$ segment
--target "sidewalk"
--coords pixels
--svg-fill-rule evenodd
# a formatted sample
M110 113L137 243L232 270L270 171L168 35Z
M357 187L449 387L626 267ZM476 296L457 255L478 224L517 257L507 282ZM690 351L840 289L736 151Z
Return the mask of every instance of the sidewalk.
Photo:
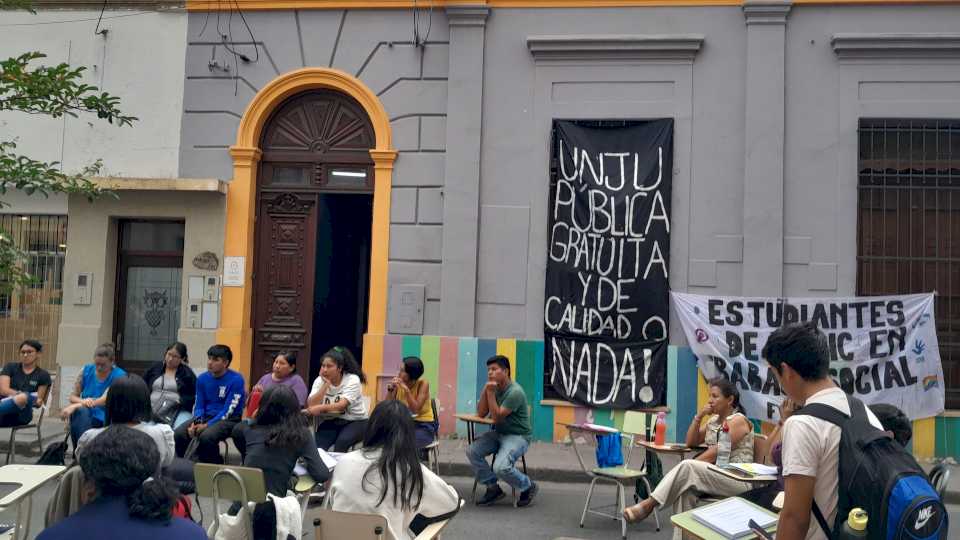
M529 475L537 481L564 483L587 483L590 479L582 471L570 444L537 442L532 442L526 456ZM440 472L443 477L472 477L472 472L465 454L467 444L466 439L454 438L442 438L440 448ZM30 444L33 440L33 432L21 431L18 437L16 461L20 463L34 463L39 455L34 444ZM44 448L56 440L62 440L66 433L64 423L58 416L44 419L42 430ZM947 493L946 502L960 503L960 467L954 467ZM5 457L8 433L0 428L0 454ZM679 459L673 456L662 456L664 471L672 468ZM630 460L634 463L640 463L642 449L636 448ZM584 448L583 455L589 466L593 465L592 456L588 455L589 450ZM240 459L236 449L231 447L231 462ZM931 462L920 462L924 469L928 470L935 464Z

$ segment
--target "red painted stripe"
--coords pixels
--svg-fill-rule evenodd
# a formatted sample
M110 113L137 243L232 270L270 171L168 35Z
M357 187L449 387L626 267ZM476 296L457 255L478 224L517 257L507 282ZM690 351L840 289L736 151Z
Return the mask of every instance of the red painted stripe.
M435 391L438 403L440 426L440 435L451 434L456 431L456 422L453 415L456 411L457 403L457 373L459 341L458 337L440 337L439 364L439 387Z

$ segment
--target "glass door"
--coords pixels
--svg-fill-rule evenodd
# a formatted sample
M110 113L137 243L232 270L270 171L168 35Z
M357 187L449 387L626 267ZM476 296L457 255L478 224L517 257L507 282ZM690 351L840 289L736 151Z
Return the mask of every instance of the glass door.
M125 221L120 223L120 248L118 262L116 309L114 333L120 365L126 370L141 374L153 363L162 359L167 346L177 340L180 325L184 228L182 222Z

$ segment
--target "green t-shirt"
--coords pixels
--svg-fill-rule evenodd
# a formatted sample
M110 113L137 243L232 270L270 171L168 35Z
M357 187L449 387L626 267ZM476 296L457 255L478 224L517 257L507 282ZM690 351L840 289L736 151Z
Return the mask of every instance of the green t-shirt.
M525 394L521 386L512 381L504 390L495 392L495 398L498 405L512 410L511 414L495 425L495 431L501 434L521 435L529 439L532 435L532 431Z

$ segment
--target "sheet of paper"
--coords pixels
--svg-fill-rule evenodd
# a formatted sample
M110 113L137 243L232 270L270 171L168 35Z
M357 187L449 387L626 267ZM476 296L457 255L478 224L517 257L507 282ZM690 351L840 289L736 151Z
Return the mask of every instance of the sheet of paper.
M219 324L219 304L216 302L202 302L201 329L217 329Z
M752 519L758 523L761 527L765 528L777 522L777 516L762 509L752 505L739 498L729 498L719 502L692 511L693 517L697 520L729 538L736 538L750 532L748 523Z
M775 466L756 463L734 463L729 465L730 468L736 469L755 475L766 475L775 476L780 470Z
M344 454L335 452L328 452L322 449L318 448L318 452L322 462L326 465L329 470L333 470L337 463L337 459ZM303 476L308 474L307 470L299 461L295 466L294 471L294 475L299 476Z
M203 276L197 275L191 275L188 279L188 291L190 300L202 300L203 298L204 283Z

